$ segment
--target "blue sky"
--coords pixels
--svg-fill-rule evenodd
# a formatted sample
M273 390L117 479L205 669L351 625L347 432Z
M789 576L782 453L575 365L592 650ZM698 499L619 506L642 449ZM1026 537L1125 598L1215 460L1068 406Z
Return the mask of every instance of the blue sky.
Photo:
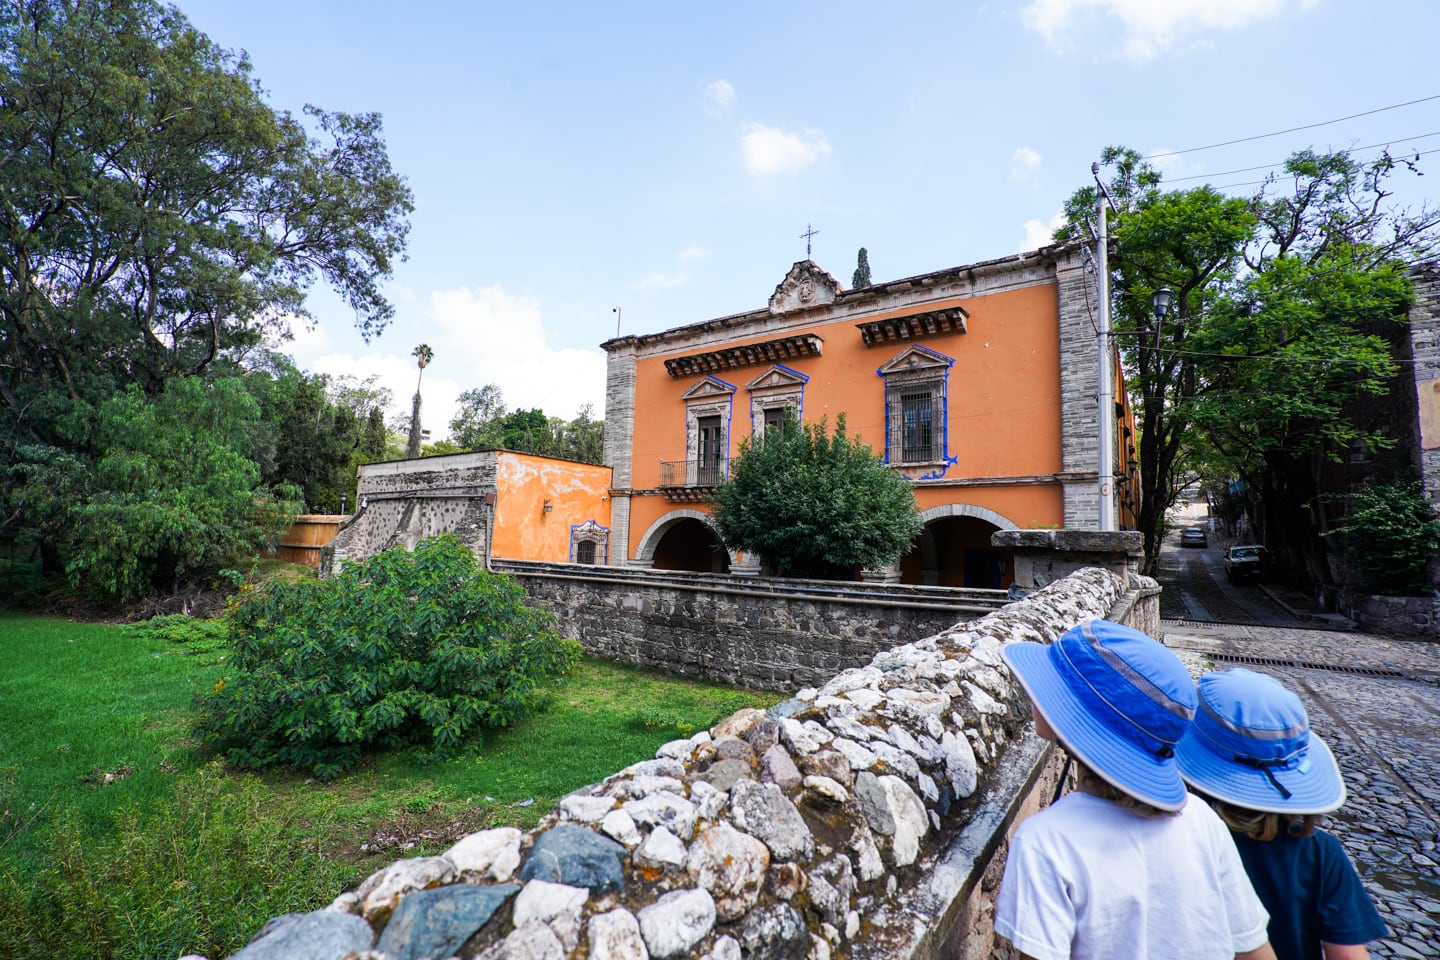
M459 391L495 382L510 405L570 418L584 402L603 414L604 341L615 334L618 305L623 333L643 333L761 307L794 261L804 258L806 226L814 227L813 259L848 287L862 245L878 282L1015 253L1042 244L1066 196L1088 181L1090 165L1106 144L1123 144L1149 154L1193 148L1341 118L1440 94L1435 48L1440 8L1433 0L1045 0L798 4L375 2L368 0L179 0L180 10L224 48L246 50L273 106L298 112L303 105L382 114L391 160L416 194L408 256L387 287L397 318L381 337L365 344L342 303L318 287L309 304L318 322L284 347L306 370L380 376L406 409L416 378L411 349L423 340L436 351L424 378L425 426L443 437ZM1384 145L1421 152L1440 148L1440 98L1293 133L1157 159L1171 180L1281 162L1293 149ZM1406 199L1417 204L1440 180L1438 156L1421 158L1431 176L1406 181ZM1215 186L1249 183L1265 173L1210 176Z

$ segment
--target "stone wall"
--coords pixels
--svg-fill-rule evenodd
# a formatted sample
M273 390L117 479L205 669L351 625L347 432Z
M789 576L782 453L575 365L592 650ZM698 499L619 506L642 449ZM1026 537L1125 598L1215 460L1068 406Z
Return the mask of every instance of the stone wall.
M1417 458L1422 471L1426 493L1433 504L1440 508L1440 264L1432 263L1415 267L1410 274L1415 286L1415 298L1408 315L1415 387L1419 413Z
M1099 515L1097 496L1098 442L1098 398L1097 391L1098 349L1096 337L1096 287L1094 274L1085 269L1086 261L1080 250L1072 248L1056 266L1058 286L1062 433L1062 468L1064 479L1064 527L1097 530Z
M1368 595L1359 595L1348 599L1348 614L1360 630L1371 633L1403 637L1421 637L1432 640L1440 638L1440 597L1411 597Z
M822 683L843 669L865 663L877 653L911 637L931 635L960 621L978 619L1006 602L1002 591L882 584L803 581L662 571L600 569L575 565L495 561L495 569L517 576L531 600L555 612L563 632L602 658L758 689L781 690Z
M356 511L321 553L320 570L328 576L344 559L363 559L388 547L403 546L411 550L420 538L451 531L478 556L486 557L494 507L498 453L491 451L360 465Z
M1125 578L1094 567L1081 570L985 617L894 647L765 712L744 709L707 731L662 745L655 756L564 798L533 832L497 829L470 835L440 855L407 859L381 870L323 910L277 918L237 958L339 960L354 951L367 958L461 957L488 960L698 958L979 958L990 955L995 880L1007 838L1022 810L1039 806L1051 765L1050 747L1031 735L1025 699L1003 665L999 648L1011 640L1051 641L1078 622L1132 608ZM1154 587L1140 577L1130 587Z

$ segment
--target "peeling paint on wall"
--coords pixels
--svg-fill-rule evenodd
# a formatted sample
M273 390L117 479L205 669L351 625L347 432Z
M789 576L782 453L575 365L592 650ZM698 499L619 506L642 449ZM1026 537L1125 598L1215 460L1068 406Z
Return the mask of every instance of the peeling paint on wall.
M506 451L499 454L497 468L497 504L492 556L517 559L565 562L570 561L572 529L588 521L609 528L611 468Z

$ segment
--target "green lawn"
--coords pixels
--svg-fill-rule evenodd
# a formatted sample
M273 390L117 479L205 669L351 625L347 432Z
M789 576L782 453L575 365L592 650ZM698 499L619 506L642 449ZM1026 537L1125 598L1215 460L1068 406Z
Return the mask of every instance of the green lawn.
M65 955L174 957L189 950L216 956L238 949L269 915L315 908L386 861L447 846L444 834L501 825L531 826L560 796L650 755L660 743L708 726L743 705L768 706L779 697L691 682L593 660L582 661L546 711L508 729L488 732L446 760L415 751L371 757L358 770L325 784L289 770L240 775L216 764L191 738L193 694L211 689L226 672L224 641L171 642L138 636L126 628L0 613L0 936L0 957Z

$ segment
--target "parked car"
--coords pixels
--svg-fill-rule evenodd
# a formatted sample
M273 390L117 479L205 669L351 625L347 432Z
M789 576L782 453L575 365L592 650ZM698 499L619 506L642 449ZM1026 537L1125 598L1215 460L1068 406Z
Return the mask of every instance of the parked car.
M1196 527L1192 527L1184 530L1181 535L1181 547L1195 547L1204 548L1208 546L1208 538L1206 533L1202 528Z
M1237 545L1227 549L1223 561L1226 576L1233 583L1239 583L1248 580L1258 581L1262 578L1268 555L1264 547L1259 545Z

